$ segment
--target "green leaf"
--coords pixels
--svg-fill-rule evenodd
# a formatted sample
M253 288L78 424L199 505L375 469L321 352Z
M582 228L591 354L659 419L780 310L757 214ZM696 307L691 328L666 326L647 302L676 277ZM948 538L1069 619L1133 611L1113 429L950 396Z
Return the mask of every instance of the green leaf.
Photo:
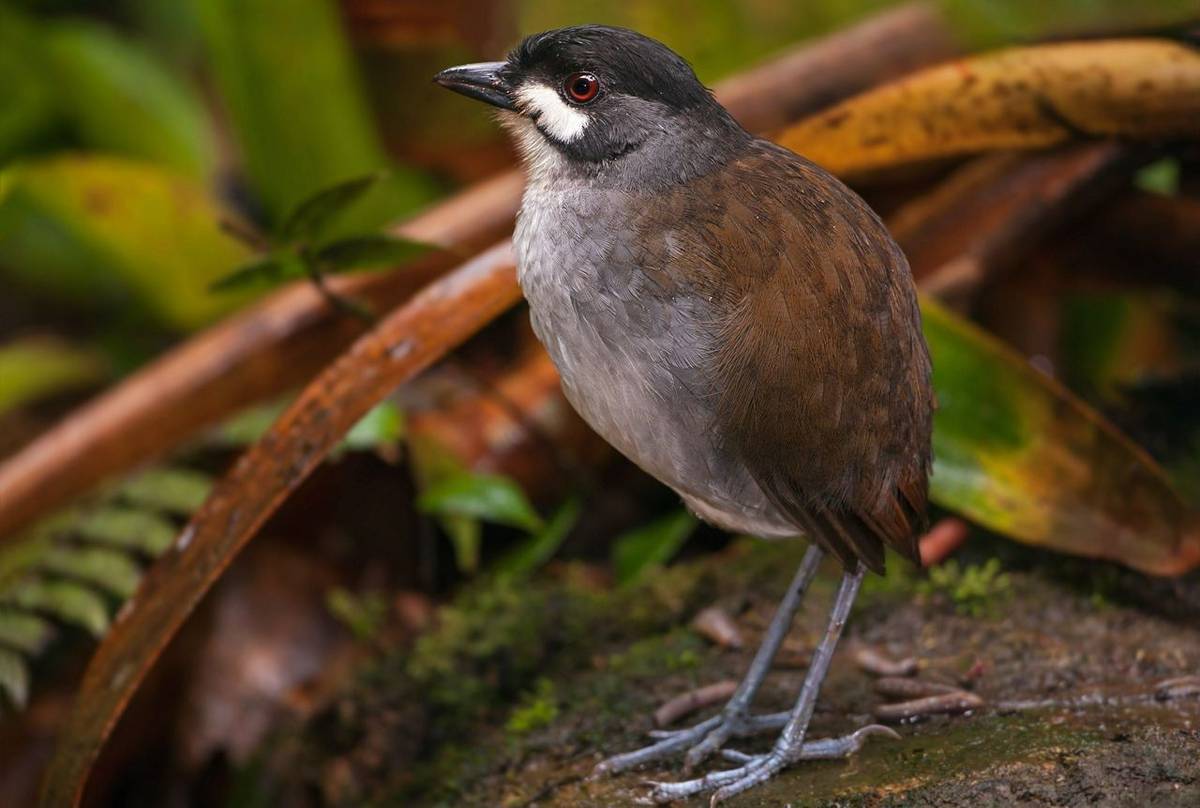
M939 406L934 422L934 468L930 497L939 505L961 513L988 528L1030 544L1085 556L1111 559L1151 574L1179 574L1200 560L1200 537L1195 514L1188 508L1161 467L1092 409L993 337L928 298L921 299L925 335L931 351Z
M55 533L65 524L69 524L69 519L60 514L38 523L15 539L0 544L0 595L3 595L3 587L9 584L13 579L20 578L33 569L56 540Z
M93 584L123 599L132 596L136 590L141 576L141 570L137 563L125 553L102 547L81 547L61 544L51 549L41 561L40 568L63 576Z
M9 700L17 709L21 709L27 704L30 685L30 674L27 664L22 656L15 651L0 647L0 688L7 696Z
M386 401L373 408L347 433L340 446L340 450L363 451L391 450L405 435L405 414L394 402ZM289 401L284 400L251 407L239 413L219 426L210 437L210 443L218 447L237 448L248 446L262 436L281 414Z
M22 153L37 149L56 123L58 114L53 83L47 73L45 56L38 30L30 19L10 7L0 7L0 166Z
M1149 379L1163 379L1179 375L1189 360L1189 333L1200 333L1200 312L1175 295L1152 292L1082 290L1063 295L1059 340L1059 365L1064 380L1070 388L1090 399L1099 396L1108 404L1121 402L1124 391Z
M109 618L104 600L92 590L79 584L67 581L30 579L21 582L3 595L6 602L26 610L42 612L53 616L67 623L78 625L97 637L102 636L108 628Z
M224 292L249 289L270 289L292 280L305 277L305 268L301 259L292 254L280 253L243 265L231 273L216 280L209 286L213 292Z
M318 266L323 272L337 273L361 270L386 270L394 268L427 253L436 248L421 243L379 234L373 234L338 240L319 249L315 255Z
M335 587L326 594L326 605L331 614L345 625L359 641L371 639L379 630L386 618L388 609L387 602L380 592L369 592L360 596L340 587Z
M41 40L55 81L55 99L68 123L87 147L139 158L168 167L196 179L206 179L215 167L215 148L202 103L189 87L165 69L149 52L99 24L75 21L48 26Z
M141 510L114 506L107 506L97 510L80 514L72 523L73 532L85 539L122 548L140 551L154 558L172 544L178 531L172 523L158 515Z
M34 400L63 391L81 387L104 378L105 362L92 352L76 348L57 340L44 338L28 338L0 346L0 414Z
M330 223L334 219L362 197L369 189L382 179L382 175L377 173L350 179L321 190L304 200L288 215L280 229L280 238L286 243L315 240Z
M441 516L439 520L454 550L456 567L461 573L469 575L474 573L479 569L482 539L482 524L478 518L451 514Z
M392 401L384 401L369 411L346 435L342 442L342 448L363 451L372 451L394 448L403 439L405 432L405 418L403 410Z
M215 79L216 89L227 109L245 170L271 221L279 225L291 210L319 190L350 178L390 167L361 85L336 3L331 0L191 0L201 24L208 65ZM437 190L426 176L411 170L398 168L338 220L353 232L367 232L431 201Z
M582 505L578 498L571 498L559 508L540 530L531 535L495 564L495 571L498 577L520 578L528 575L545 564L555 555L578 520Z
M677 554L697 525L697 519L684 509L622 535L615 540L612 556L615 577L618 585L626 585L634 582L648 571L662 566Z
M1180 164L1177 158L1169 157L1157 161L1141 169L1135 176L1135 185L1145 191L1167 196L1178 195L1180 182Z
M200 508L211 490L214 481L207 475L194 470L179 468L153 468L137 475L119 485L116 490L117 496L122 500L140 509L154 510L166 514L187 518Z
M248 446L260 438L282 413L291 400L284 399L250 407L238 413L221 424L210 434L209 441L213 446L226 448L240 448Z
M31 655L40 653L53 638L54 628L47 620L29 613L9 608L0 609L0 646L5 646Z
M440 516L464 516L532 531L540 530L544 523L516 483L505 476L463 472L448 476L427 487L418 498L418 507L424 512Z
M157 319L168 326L195 328L233 309L249 297L211 295L208 288L213 281L250 258L250 250L221 231L218 222L227 216L204 188L189 179L154 166L116 158L68 156L21 165L0 175L5 192L0 199L0 271L30 288L89 307L128 308L132 295Z

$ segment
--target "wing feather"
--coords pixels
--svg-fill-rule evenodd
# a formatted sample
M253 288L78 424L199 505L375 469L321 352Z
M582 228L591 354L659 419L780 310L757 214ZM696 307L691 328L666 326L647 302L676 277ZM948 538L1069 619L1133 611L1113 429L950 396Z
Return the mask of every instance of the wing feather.
M691 280L712 299L716 349L709 359L716 396L715 431L727 449L741 457L769 501L848 566L858 559L874 570L882 570L884 543L916 561L917 537L924 527L933 403L928 353L922 337L914 287L906 260L877 217L858 196L817 166L764 142L720 174L731 187L712 189L713 198L726 201L694 229L692 246L681 253L705 256Z

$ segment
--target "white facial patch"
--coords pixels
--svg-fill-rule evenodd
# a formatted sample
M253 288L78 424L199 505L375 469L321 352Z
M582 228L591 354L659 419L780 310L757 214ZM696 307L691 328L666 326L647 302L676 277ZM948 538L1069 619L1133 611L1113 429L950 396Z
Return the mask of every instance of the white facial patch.
M554 139L563 143L570 143L582 135L590 120L585 112L568 104L557 91L543 84L528 82L520 86L514 93L517 105L524 113L535 120L538 126Z

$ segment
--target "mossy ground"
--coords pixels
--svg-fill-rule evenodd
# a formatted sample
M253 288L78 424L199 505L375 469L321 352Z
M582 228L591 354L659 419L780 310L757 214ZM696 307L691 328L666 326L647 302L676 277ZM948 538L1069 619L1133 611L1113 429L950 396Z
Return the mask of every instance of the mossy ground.
M796 545L749 543L663 571L631 589L613 591L589 584L583 569L569 566L521 585L482 584L464 593L414 649L385 654L330 711L276 751L270 770L280 798L305 794L305 804L437 806L611 806L635 804L645 794L644 779L679 777L675 764L594 782L584 778L601 756L643 745L654 707L676 694L720 680L739 677L803 549ZM1156 701L1153 684L1166 678L1200 673L1200 579L1163 584L1125 572L1025 553L1008 559L1003 578L988 572L983 601L978 579L961 588L945 576L935 583L901 570L865 589L848 630L847 647L857 641L920 660L920 676L964 684L990 704L975 715L933 719L900 728L903 741L873 740L851 761L806 763L730 803L735 806L1200 805L1200 698ZM844 648L836 657L812 726L813 737L848 731L867 722L879 698ZM738 617L748 647L737 651L715 648L687 627L694 612L718 602ZM819 636L837 572L830 567L812 590L784 653L806 652ZM803 668L779 668L771 674L757 704L767 711L786 708L803 678ZM765 740L736 743L742 749L763 748Z

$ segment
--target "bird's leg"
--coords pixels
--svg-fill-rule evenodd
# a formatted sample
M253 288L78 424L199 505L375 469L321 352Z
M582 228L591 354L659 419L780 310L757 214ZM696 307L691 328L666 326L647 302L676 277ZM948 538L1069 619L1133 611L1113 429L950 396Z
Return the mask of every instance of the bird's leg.
M685 761L689 767L703 760L731 737L753 734L765 730L748 713L749 707L787 634L807 588L815 575L823 554L822 550L815 545L810 545L783 599L780 603L750 666L739 686L720 714L687 729L657 734L662 739L647 747L606 759L597 766L595 774L615 773L672 755L691 746Z
M655 783L654 799L665 802L690 796L708 790L717 789L712 798L713 805L763 782L785 767L799 760L845 756L857 750L868 735L877 733L895 735L890 729L874 726L865 727L845 738L817 740L805 744L805 734L814 710L819 689L827 673L830 662L864 575L864 568L860 563L855 570L846 572L837 593L826 633L814 652L809 669L797 700L772 750L766 754L751 756L726 752L726 758L742 764L739 768L713 773L701 778L679 783Z

